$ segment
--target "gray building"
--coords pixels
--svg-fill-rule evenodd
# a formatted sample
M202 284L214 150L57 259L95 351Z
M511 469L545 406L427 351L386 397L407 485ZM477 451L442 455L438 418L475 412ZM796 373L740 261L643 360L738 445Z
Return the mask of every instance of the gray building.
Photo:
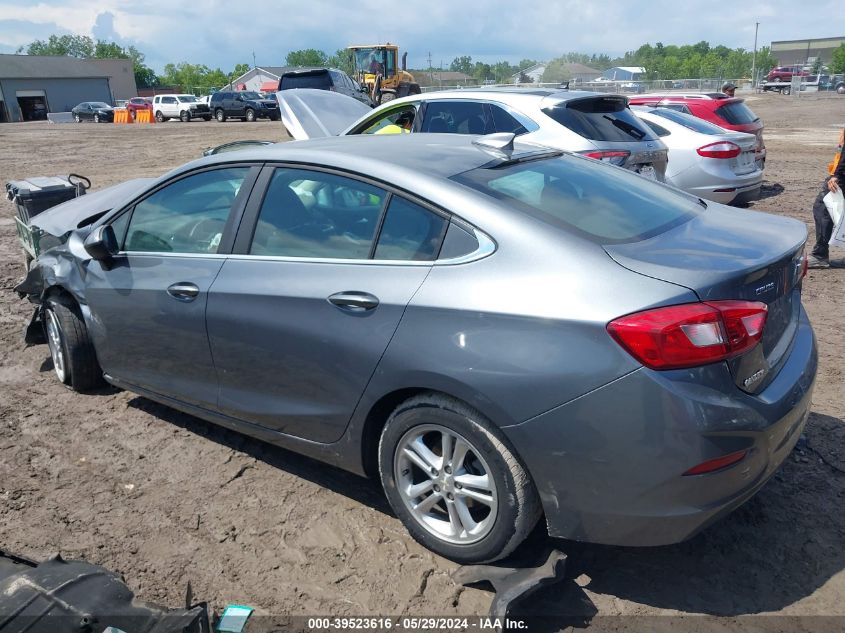
M811 64L819 58L822 64L831 64L833 51L845 42L845 36L841 37L824 38L784 41L772 41L771 46L771 54L778 60L779 66Z
M139 96L135 79L134 66L132 59L87 59L86 62L94 65L108 75L112 96L112 100L128 100L134 97Z
M82 101L100 101L109 103L113 100L108 73L87 61L69 57L36 56L0 54L0 122L11 122L45 119L48 112L66 112Z

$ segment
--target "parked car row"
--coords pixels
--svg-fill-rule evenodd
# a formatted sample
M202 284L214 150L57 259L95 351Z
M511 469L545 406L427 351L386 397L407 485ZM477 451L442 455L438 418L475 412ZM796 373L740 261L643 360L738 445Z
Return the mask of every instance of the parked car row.
M282 119L290 135L297 139L337 135L417 133L487 134L505 132L516 134L522 142L580 153L597 160L629 169L643 176L665 182L705 199L726 203L743 203L757 198L762 185L765 149L762 139L763 125L742 100L719 93L704 95L644 95L628 98L620 95L547 89L489 88L438 91L394 100L373 110L341 94L307 89L279 93ZM650 109L656 110L657 119L648 115ZM628 103L643 106L632 111Z

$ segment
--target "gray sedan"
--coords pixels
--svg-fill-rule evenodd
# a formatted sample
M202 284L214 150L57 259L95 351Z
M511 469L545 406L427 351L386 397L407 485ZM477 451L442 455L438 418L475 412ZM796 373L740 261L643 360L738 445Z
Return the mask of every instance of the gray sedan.
M705 203L671 188L580 156L513 143L513 135L482 137L426 134L323 139L220 154L190 163L155 181L132 181L49 210L36 218L48 242L18 290L36 304L58 379L80 392L105 381L232 429L381 480L391 506L413 537L437 553L461 562L491 561L511 553L542 517L551 536L608 544L657 545L684 540L750 498L774 473L793 448L807 420L817 364L815 337L801 303L805 226L795 220Z

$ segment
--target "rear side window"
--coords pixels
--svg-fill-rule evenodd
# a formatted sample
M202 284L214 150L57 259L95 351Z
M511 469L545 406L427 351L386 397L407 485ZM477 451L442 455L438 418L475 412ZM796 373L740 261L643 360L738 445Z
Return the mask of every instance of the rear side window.
M371 251L386 192L368 184L333 174L297 169L277 169L263 199L249 254L276 256L345 259L367 259Z
M665 118L693 131L709 135L723 134L725 130L716 125L694 116L684 114L675 110L663 108L651 110L652 114ZM653 130L655 126L650 124Z
M527 133L528 131L523 124L501 107L494 104L488 104L491 112L495 130L497 132L507 132L519 135Z
M448 221L444 218L421 206L395 196L391 200L379 236L374 259L396 260L429 261L436 259Z
M760 120L744 102L732 102L724 105L716 109L715 113L730 124L737 125L753 123Z
M578 99L542 109L544 113L560 124L583 137L594 141L636 142L655 139L654 135L629 109L625 100L614 97L598 97L586 99Z
M661 138L666 137L671 135L670 131L656 123L651 121L646 121L646 123L650 129Z
M490 168L478 168L453 177L457 181L554 226L602 244L638 241L649 238L687 221L703 209L690 197L665 186L650 182L627 171L598 164L576 156L557 157Z
M312 73L300 73L283 76L280 83L280 90L308 88L313 89L329 89L332 85L331 79L327 71L317 71Z
M426 109L421 131L431 133L472 134L484 134L487 127L484 104L476 101L437 101L428 102Z

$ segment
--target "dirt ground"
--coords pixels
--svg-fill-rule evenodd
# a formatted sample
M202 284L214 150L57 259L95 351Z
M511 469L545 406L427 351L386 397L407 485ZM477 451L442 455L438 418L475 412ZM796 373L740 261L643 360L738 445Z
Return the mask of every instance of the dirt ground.
M140 598L180 607L190 580L194 595L219 610L227 603L247 604L272 615L438 615L487 613L493 594L483 589L458 589L448 577L455 565L428 552L413 541L392 514L375 483L227 431L126 392L108 390L92 395L75 395L55 381L46 345L25 348L21 334L32 308L10 291L23 272L10 203L0 203L0 450L0 549L39 559L60 551L67 558L81 558L121 572ZM809 272L803 298L819 339L820 365L811 418L804 438L777 476L746 505L689 542L670 547L635 549L556 543L569 554L566 582L544 591L524 608L524 614L546 613L549 631L572 625L626 629L637 619L593 617L716 614L720 628L740 629L752 614L845 616L845 336L845 268ZM203 148L240 138L285 139L280 122L172 122L155 126L0 124L0 183L29 176L83 173L100 188L136 176L155 176L200 155ZM811 206L845 120L845 96L803 96L799 99L766 94L749 98L749 105L765 120L768 155L764 196L753 208L803 219L812 233ZM537 532L517 558L526 561L547 542ZM783 629L784 619L755 619L764 630Z

